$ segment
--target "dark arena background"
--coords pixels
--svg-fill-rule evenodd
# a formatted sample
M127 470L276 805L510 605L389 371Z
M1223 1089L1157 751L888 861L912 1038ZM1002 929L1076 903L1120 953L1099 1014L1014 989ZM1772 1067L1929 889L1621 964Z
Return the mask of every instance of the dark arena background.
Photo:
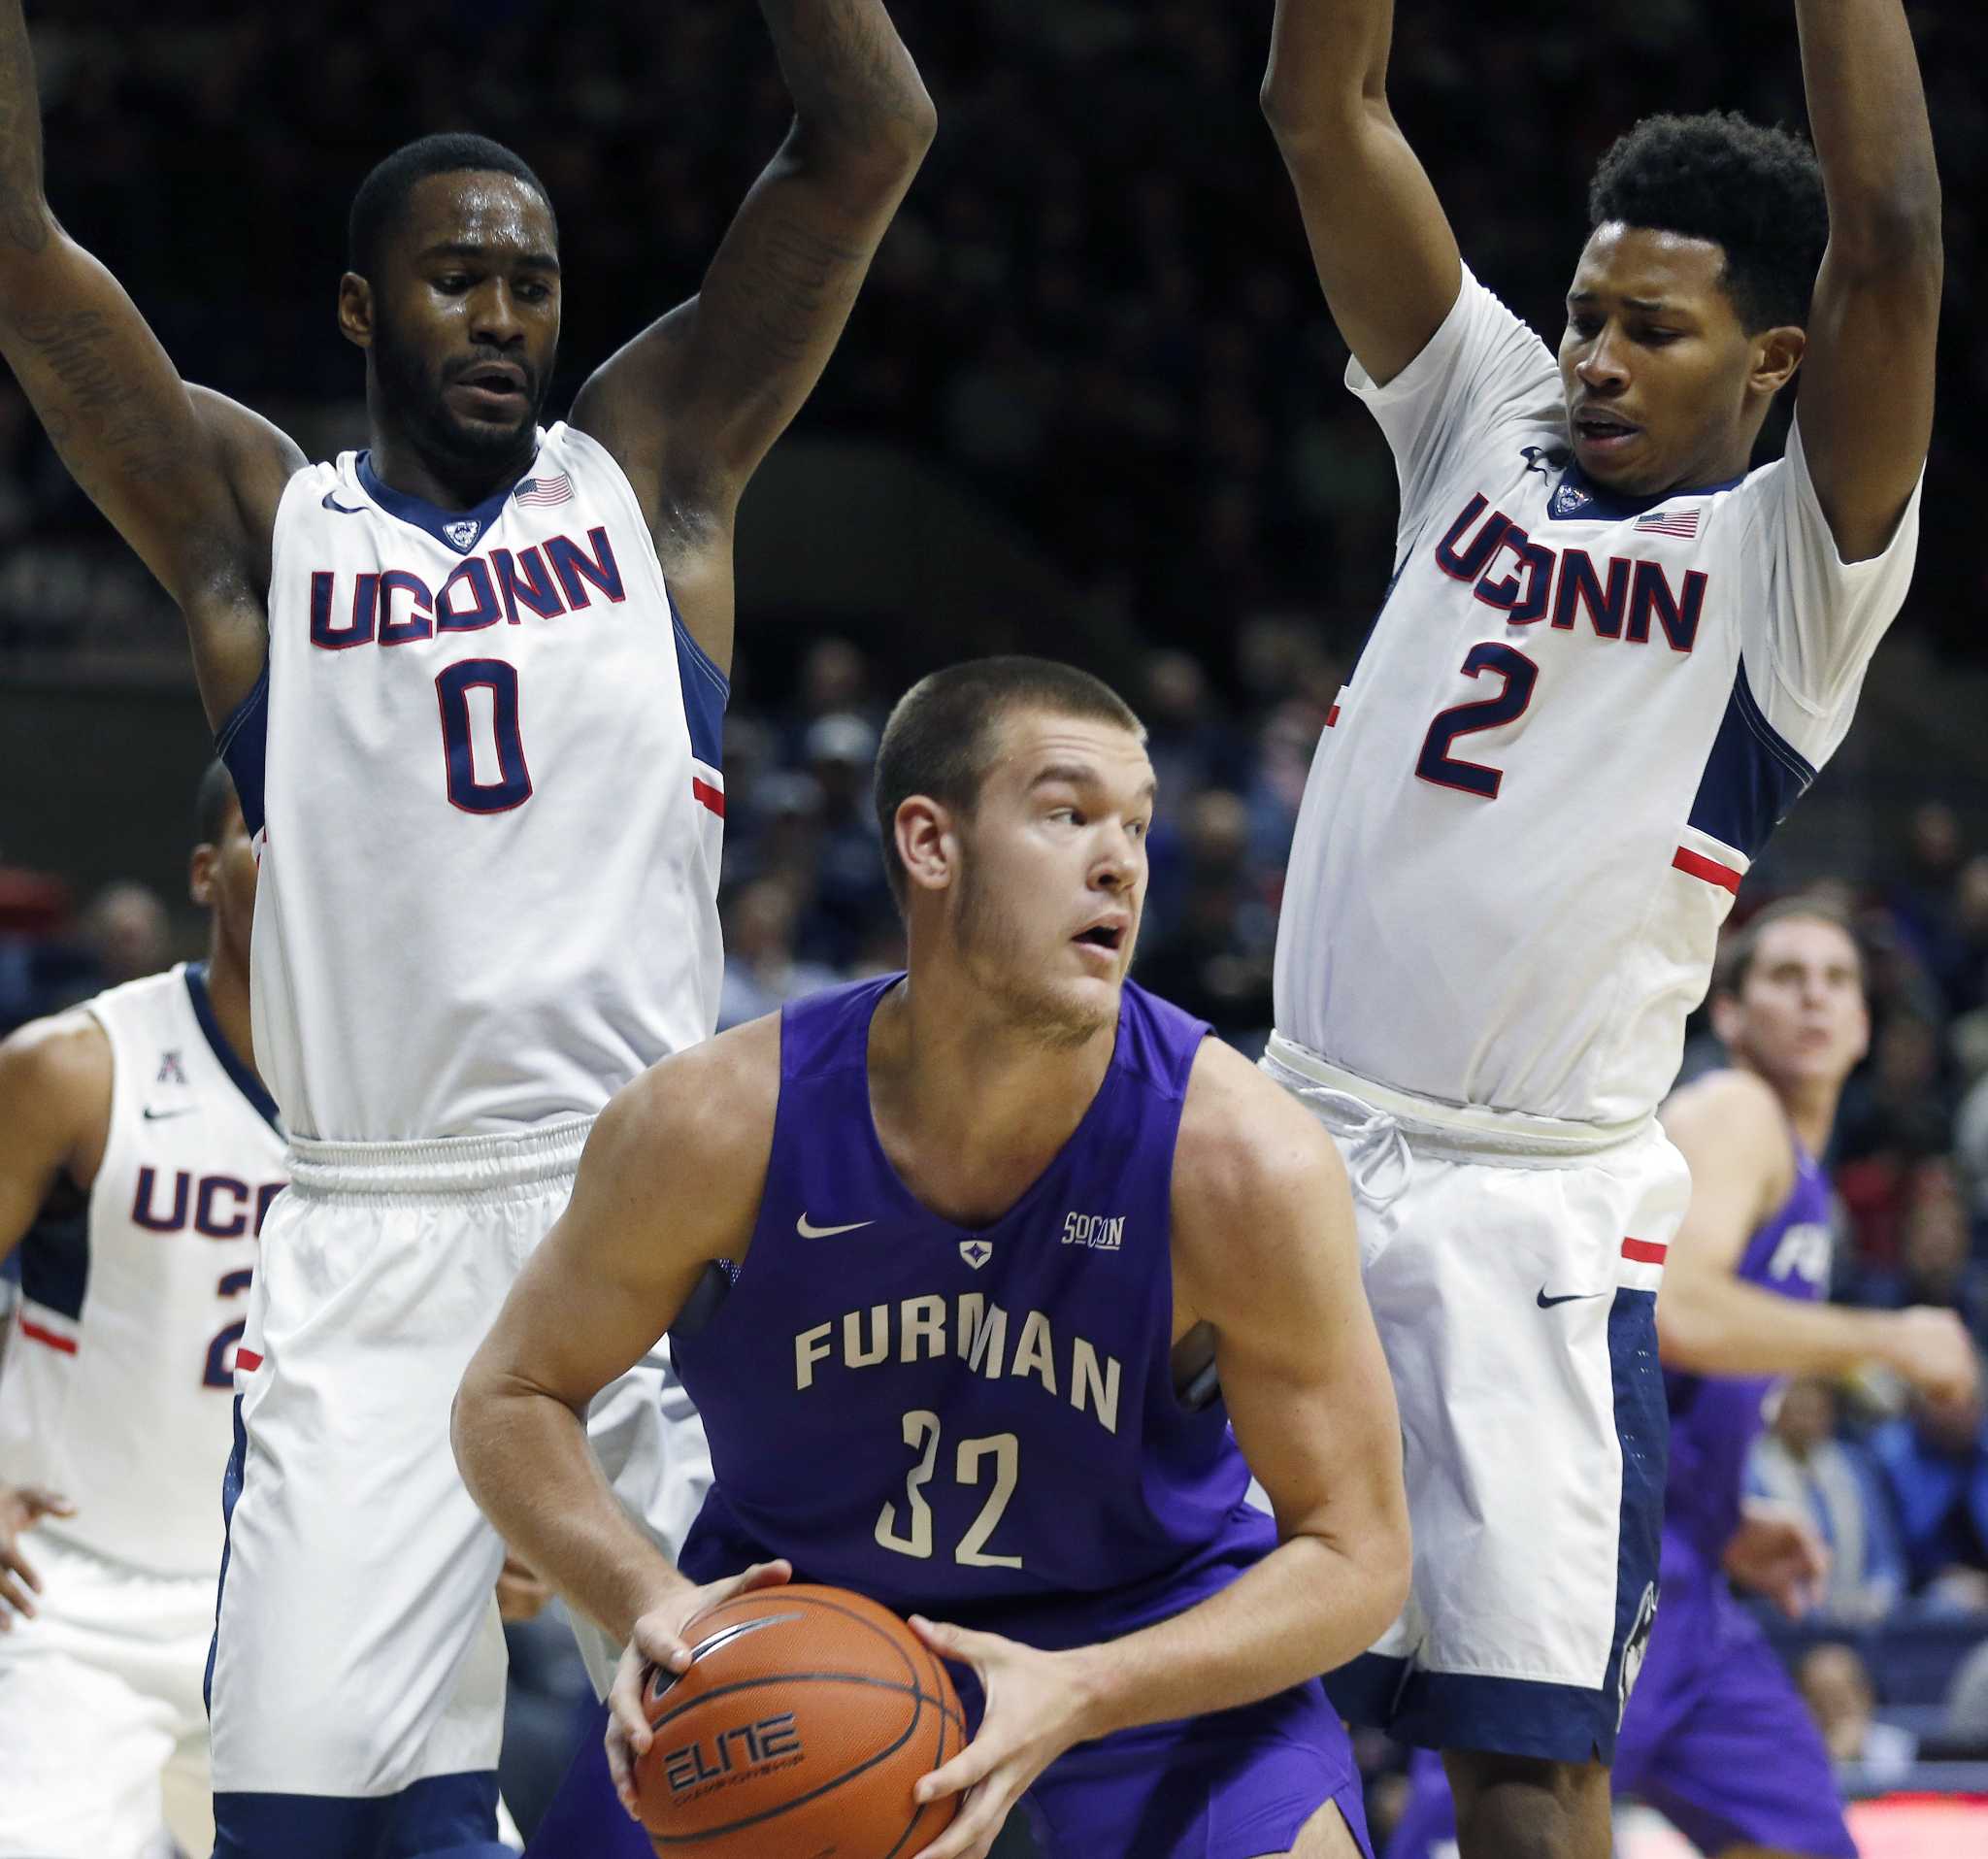
M751 486L739 530L739 649L725 732L726 1024L901 956L866 801L870 763L886 705L915 676L952 659L1011 647L1074 659L1116 682L1149 724L1162 799L1138 978L1260 1050L1284 860L1314 741L1385 586L1397 491L1382 438L1341 382L1346 356L1320 301L1288 183L1258 107L1270 0L896 0L892 9L940 111L940 133L820 387ZM566 308L554 417L591 366L695 284L736 205L785 131L789 105L750 0L477 0L342 9L50 0L29 9L45 104L48 196L69 230L116 270L183 373L273 415L315 458L365 443L360 362L332 322L351 190L382 152L424 130L474 128L514 146L544 177L560 216ZM1987 11L1968 0L1911 6L1943 175L1947 261L1938 403L1915 590L1876 658L1847 743L1748 878L1733 922L1789 890L1826 885L1853 910L1869 947L1876 1035L1837 1126L1834 1295L1873 1305L1951 1305L1988 1345L1988 501ZM210 749L178 615L59 466L12 379L0 374L0 1031L198 948L184 875L192 788ZM1633 7L1399 0L1389 90L1478 275L1553 341L1596 157L1645 112L1728 107L1799 127L1804 116L1793 9L1783 0L1638 0ZM1871 1510L1863 1559L1814 1615L1773 1631L1825 1724L1868 1855L1988 1851L1988 1495L1961 1561L1930 1572L1901 1546L1883 1472L1886 1430L1911 1426L1902 1388L1877 1376L1817 1389L1778 1450L1839 1447ZM578 1731L584 1681L562 1628L516 1628L505 1792L528 1832ZM1648 1812L1624 1809L1617 1849L1635 1859L1692 1850ZM1363 1741L1377 1833L1390 1815L1406 1753ZM1971 1476L1988 1494L1988 1424ZM1701 1029L1686 1066L1715 1058Z

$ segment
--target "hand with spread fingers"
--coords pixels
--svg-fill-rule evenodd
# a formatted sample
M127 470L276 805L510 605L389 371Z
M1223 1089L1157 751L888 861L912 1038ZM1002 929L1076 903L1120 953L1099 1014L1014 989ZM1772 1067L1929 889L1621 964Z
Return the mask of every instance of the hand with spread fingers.
M1739 1584L1768 1598L1787 1618L1800 1618L1822 1599L1830 1565L1829 1548L1808 1519L1790 1508L1753 1499L1746 1504L1741 1523L1728 1543L1723 1555L1724 1572Z
M31 1619L37 1611L31 1597L43 1591L41 1578L19 1546L20 1536L46 1516L67 1517L75 1515L74 1504L60 1494L36 1486L12 1486L0 1481L0 1632L12 1631L15 1613Z
M716 1605L756 1590L787 1583L792 1577L791 1563L778 1560L750 1566L740 1575L700 1586L683 1585L637 1619L610 1691L606 1745L611 1774L618 1798L631 1816L639 1819L634 1776L637 1761L653 1741L643 1703L648 1669L653 1665L680 1676L692 1664L695 1641L688 1631L699 1617Z
M1085 1720L1089 1690L1078 1680L1070 1653L1046 1652L999 1636L940 1624L912 1615L910 1623L922 1642L942 1658L973 1668L982 1690L986 1705L978 1733L960 1754L917 1783L914 1798L921 1804L964 1794L959 1813L944 1834L921 1850L920 1859L986 1859L1011 1811L1030 1785L1068 1749L1097 1733Z

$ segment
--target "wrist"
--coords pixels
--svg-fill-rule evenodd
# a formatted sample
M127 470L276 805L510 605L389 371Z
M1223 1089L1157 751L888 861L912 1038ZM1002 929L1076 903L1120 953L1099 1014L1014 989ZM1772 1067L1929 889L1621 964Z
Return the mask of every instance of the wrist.
M1073 1719L1071 1743L1087 1742L1129 1727L1140 1720L1132 1702L1123 1662L1110 1643L1101 1643L1071 1649L1054 1655L1062 1666L1062 1677Z

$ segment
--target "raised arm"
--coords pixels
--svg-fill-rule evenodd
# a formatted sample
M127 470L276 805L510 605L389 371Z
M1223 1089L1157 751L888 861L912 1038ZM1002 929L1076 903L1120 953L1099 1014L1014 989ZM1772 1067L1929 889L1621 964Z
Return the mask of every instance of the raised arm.
M281 488L300 456L281 433L220 396L189 389L120 285L101 264L70 239L51 215L44 193L41 126L32 55L20 0L0 0L0 349L75 480L139 554L187 617L209 720L218 725L261 671L270 532Z
M1748 1073L1729 1070L1684 1088L1664 1107L1663 1125L1691 1167L1692 1196L1687 1216L1670 1248L1657 1313L1661 1356L1669 1367L1706 1375L1839 1375L1869 1361L1881 1361L1917 1385L1948 1391L1972 1385L1974 1358L1964 1327L1952 1312L1921 1308L1892 1313L1789 1299L1740 1280L1734 1273L1749 1237L1786 1196L1793 1177L1793 1153L1784 1116L1769 1086Z
M1393 119L1384 81L1392 34L1393 0L1277 0L1269 68L1262 89L1263 108L1294 183L1315 265L1338 329L1370 378L1383 386L1420 353L1456 302L1463 273L1456 240L1424 168Z
M23 1026L0 1044L0 1260L15 1250L62 1176L85 1189L93 1178L106 1142L112 1088L112 1056L108 1039L92 1016L76 1012ZM70 1505L57 1494L31 1487L15 1487L0 1478L0 1633L10 1630L15 1612L32 1617L40 1579L17 1539L44 1515L70 1513Z
M934 108L881 0L760 0L797 113L790 133L741 207L695 297L660 319L598 369L576 399L572 420L613 451L637 489L691 632L722 667L731 647L730 541L732 517L745 483L812 389L836 346L878 245L935 133Z
M1829 243L1814 293L1797 409L1803 443L1822 508L1842 559L1855 562L1883 552L1917 481L1929 446L1934 408L1936 340L1943 273L1940 193L1925 96L1902 0L1796 0L1810 127L1823 174L1830 222Z
M743 1256L763 1183L778 1085L779 1021L760 1020L668 1060L615 1095L589 1137L569 1207L521 1273L494 1327L471 1362L456 1399L451 1438L467 1486L508 1544L575 1606L625 1643L637 1618L687 1584L663 1559L617 1504L588 1446L583 1420L593 1396L641 1358L674 1322L712 1258Z

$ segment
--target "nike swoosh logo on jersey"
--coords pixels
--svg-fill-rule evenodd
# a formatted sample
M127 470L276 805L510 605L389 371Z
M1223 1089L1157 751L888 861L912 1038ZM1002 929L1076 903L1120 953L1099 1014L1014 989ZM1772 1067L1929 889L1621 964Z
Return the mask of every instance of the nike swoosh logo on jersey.
M1549 1297L1541 1285L1537 1297L1538 1306L1541 1309L1549 1309L1570 1301L1581 1301L1604 1295L1600 1292L1580 1294L1566 1294Z
M830 1237L854 1231L876 1223L874 1220L842 1225L820 1226L812 1225L805 1212L797 1218L796 1231L801 1237L811 1239Z
M141 1112L145 1120L167 1120L192 1113L200 1107L188 1106L180 1109L170 1110L156 1110L146 1106Z
M355 515L364 514L363 507L348 507L338 502L333 493L327 492L321 500L321 507L341 514Z

